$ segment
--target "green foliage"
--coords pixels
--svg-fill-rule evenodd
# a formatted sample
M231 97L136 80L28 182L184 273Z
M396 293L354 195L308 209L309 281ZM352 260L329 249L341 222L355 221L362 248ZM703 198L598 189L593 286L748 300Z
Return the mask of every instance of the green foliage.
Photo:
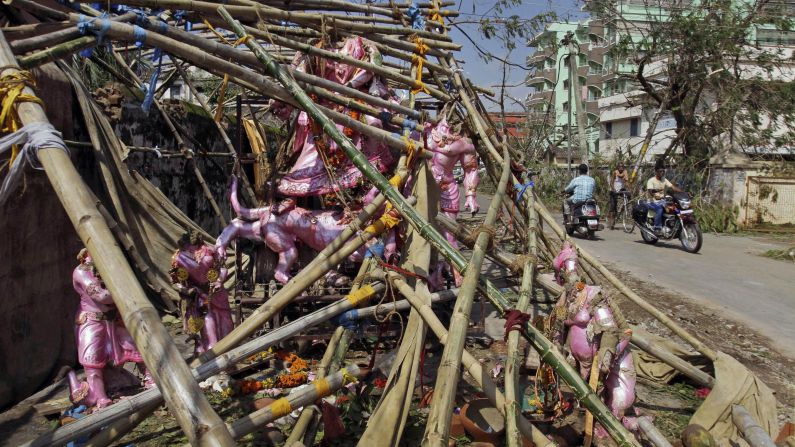
M740 229L737 223L739 213L739 209L737 206L711 202L705 199L703 195L694 198L692 204L696 213L696 217L700 227L703 232L723 233L736 233Z
M779 249L769 250L765 252L762 256L774 259L795 262L795 246L785 249Z
M652 104L660 105L676 119L676 136L670 147L681 146L685 155L703 164L727 142L742 146L788 145L795 143L795 130L787 125L795 116L795 87L792 82L781 82L781 67L789 61L788 53L770 45L760 45L756 36L764 29L789 30L793 28L793 17L776 9L783 7L769 0L746 2L726 0L707 0L699 2L673 1L670 8L660 8L657 2L649 1L646 5L647 13L643 28L638 28L632 18L623 17L613 1L603 0L593 4L592 11L603 16L618 16L617 28L625 28L617 44L609 52L613 60L636 65L635 72L625 76L636 81Z

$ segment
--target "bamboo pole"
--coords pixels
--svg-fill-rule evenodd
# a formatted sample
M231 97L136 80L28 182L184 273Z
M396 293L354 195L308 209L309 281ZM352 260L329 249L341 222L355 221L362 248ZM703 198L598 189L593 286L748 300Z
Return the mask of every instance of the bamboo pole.
M67 19L67 14L63 12L32 0L3 0L3 4L24 10L33 14L41 17L59 21Z
M680 358L670 351L659 345L651 343L648 339L637 333L633 333L631 343L646 352L656 357L686 376L697 384L712 389L716 383L713 377Z
M21 67L28 69L34 68L39 66L59 59L63 57L96 45L96 38L91 36L86 36L73 40L24 56L19 57L18 62Z
M189 76L176 60L174 65L180 76L188 87L196 101L198 101L203 110L207 113L209 117L213 117L209 106L202 96L195 87ZM234 146L228 134L219 121L212 120L227 149L228 152L237 162L238 156ZM244 189L250 204L257 204L256 196L250 184L246 175L240 175ZM243 123L237 123L239 127Z
M471 310L483 261L492 235L488 230L494 226L510 174L510 160L505 150L502 174L496 192L488 209L484 223L473 248L473 253L465 272L462 286L455 304L449 327L449 338L442 355L436 378L436 387L433 394L432 401L422 445L441 447L447 446L450 430L450 423L453 410L455 394L460 377L460 361L464 348Z
M523 395L519 386L519 333L513 330L508 336L508 357L506 361L505 378L506 412L506 439L509 447L518 447L522 444L518 429L517 422L519 418L523 417L521 413L521 406L518 399ZM528 213L527 226L529 233L527 245L527 251L529 255L525 260L519 298L517 304L517 310L526 314L530 304L535 273L537 250L537 241L535 229L538 228L537 216L531 207L532 212ZM530 187L531 198L534 196Z
M15 54L23 54L32 51L54 46L68 41L80 38L83 35L75 28L69 28L55 31L51 33L14 41L10 43L12 50ZM129 21L137 17L135 13L130 12L117 16L113 17L109 20L124 22ZM68 19L68 15L64 13L63 17Z
M389 273L388 278L406 299L417 311L442 344L447 345L449 334L430 306L426 305L421 298L417 296L413 288L407 284L403 278L393 273ZM500 391L498 386L489 375L483 371L483 367L471 353L464 349L461 362L493 405L504 415L506 414L506 398ZM522 417L517 419L518 429L525 438L532 441L537 446L542 447L555 445L526 419Z
M746 409L741 405L735 403L732 407L732 421L742 435L744 440L752 447L775 447L775 444L771 438L771 435L766 432Z
M312 119L321 124L323 131L333 139L351 161L387 198L398 212L416 229L418 233L442 253L460 271L466 271L466 261L432 225L422 219L393 186L386 180L319 109L297 84L264 50L256 41L249 39L245 43L263 63L269 73L278 79ZM619 445L636 445L634 438L613 415L593 391L584 383L575 369L568 364L560 352L531 324L527 324L525 328L527 337L539 354L541 358L553 367L573 390L577 398L588 408L592 410L598 419ZM507 301L497 288L487 280L484 287L489 298L501 314L507 310ZM241 24L234 20L222 5L218 11L239 37L247 36Z
M193 380L190 371L160 320L157 312L148 300L110 230L91 199L92 195L66 153L56 148L43 148L38 151L38 158L81 239L91 253L108 289L115 298L115 303L145 362L164 394L169 407L190 441L196 445L235 445L224 425ZM17 112L23 124L38 123L49 123L39 103L24 102L17 105ZM16 62L3 34L0 32L0 66L5 67L3 73L18 73ZM35 97L33 90L26 86L23 93Z
M637 419L638 427L646 439L655 447L673 447L672 445L658 429L654 425L649 417L638 417Z
M195 380L201 381L233 366L238 362L278 344L308 329L324 322L368 300L386 288L382 283L371 285L372 293L349 296L333 304L301 317L246 343L199 366L192 371ZM57 429L21 446L24 447L42 447L63 444L91 433L103 426L142 411L150 405L158 405L163 401L159 388L153 388L127 398L109 407L103 408L68 425ZM120 426L133 427L123 424L119 426L113 425L114 429L118 430Z

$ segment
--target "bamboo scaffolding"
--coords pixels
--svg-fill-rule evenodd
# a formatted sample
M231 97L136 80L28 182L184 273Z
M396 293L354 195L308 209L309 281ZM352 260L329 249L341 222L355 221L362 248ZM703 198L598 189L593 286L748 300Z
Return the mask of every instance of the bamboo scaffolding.
M472 256L466 268L461 289L455 304L448 331L448 342L445 346L437 373L435 388L422 445L442 447L447 445L450 432L450 423L452 415L456 390L460 379L460 361L464 348L471 311L483 262L485 258L487 246L493 236L489 231L496 221L498 212L500 210L510 174L510 161L506 149L501 177L474 246Z
M388 278L406 299L419 313L426 323L443 345L447 343L449 334L430 306L426 305L421 298L417 296L415 291L399 276L393 273L389 273ZM482 366L472 354L465 350L462 353L461 362L495 407L504 415L506 414L506 399L493 379L484 371ZM522 417L517 420L519 431L526 439L530 440L537 446L551 446L555 445L526 419Z
M175 62L174 66L185 83L204 111L211 117L212 114L209 106L195 87L190 78L179 63ZM232 142L226 131L219 121L212 120L227 149L229 155L233 157L237 161L238 155ZM240 175L243 187L250 204L257 204L256 196L250 184L246 175Z
M166 400L176 419L190 441L196 445L235 445L221 420L211 407L193 380L189 369L183 360L134 274L106 223L91 200L92 195L65 152L54 148L43 148L38 151L38 158L81 239L91 253L108 289L115 298L116 305L126 325L142 354L145 362L165 395ZM22 123L48 123L47 118L39 104L32 102L23 102L16 107ZM13 73L18 71L16 62L3 34L0 32L0 66L7 67L2 73ZM24 93L35 97L33 90L26 86Z
M80 37L80 38L63 43L50 48L33 53L19 58L18 62L21 67L27 69L31 69L50 62L53 62L61 58L91 47L96 46L96 38L90 36Z
M42 35L14 41L10 44L13 52L16 54L23 54L32 51L56 45L71 40L78 39L83 35L75 28L67 28ZM138 16L134 13L130 12L109 19L113 21L125 22L133 20ZM68 19L68 15L64 14L64 18Z
M223 76L226 70L236 73L229 78L242 86L295 106L294 100L290 99L288 94L280 87L275 85L264 76L193 48L181 45L164 36L154 33L147 33L146 42L159 46L181 58L186 59L212 73ZM423 146L419 142L402 140L385 131L369 126L352 118L346 114L318 106L336 122L361 132L370 137L378 139L392 148L404 151ZM124 24L113 23L108 30L108 34L117 35L124 39L134 40L132 27ZM337 100L354 108L363 106L354 101L337 96ZM307 91L321 91L315 87L307 86ZM399 122L403 122L403 118L393 117ZM94 24L95 28L102 25Z
M658 429L654 425L647 417L639 417L637 420L639 429L654 447L673 447L672 445Z
M290 12L258 4L254 6L227 5L227 10L235 16L245 18L247 23L255 23L260 20L267 19L292 22L304 26L322 26L322 14ZM344 20L329 19L329 23L333 28L362 34L379 33L408 36L415 35L432 41L451 42L450 38L434 32L409 28L357 23ZM185 10L197 13L214 15L219 4L204 1L190 0L113 0L109 4L122 4L133 6L179 10ZM460 49L461 45L453 44L447 44L452 49ZM81 3L85 3L89 0L80 0Z
M336 316L371 298L385 289L384 284L373 284L372 293L355 295L352 300L350 296L319 310L301 317L275 329L207 362L203 363L193 370L192 380L201 381L233 366L244 359L263 351ZM132 414L139 413L137 417L143 419L145 409L152 405L156 408L163 401L159 388L153 388L127 398L112 406L101 409L66 426L61 427L30 442L22 445L22 447L40 447L63 444L91 433L104 425L115 422L122 418L132 418ZM119 432L119 437L124 434L120 427L131 429L135 426L126 423L112 426Z
M172 134L180 150L185 152L185 157L189 162L205 198L210 203L211 207L219 220L222 226L226 226L227 222L217 202L211 192L203 175L199 169L192 154L174 123L169 114L162 105L161 101L155 98L152 103L156 108ZM114 58L135 84L134 87L140 88L144 87L144 83L138 77L121 56L116 51L111 51Z
M320 124L323 131L333 139L351 161L386 197L400 214L427 240L460 271L466 271L466 261L432 225L422 219L400 194L369 162L319 109L298 85L264 50L255 40L247 39L246 44L263 63L267 71L279 81L300 104L310 117ZM566 361L560 352L531 324L527 324L525 328L528 339L538 352L541 358L553 367L565 382L571 386L579 400L593 413L619 445L637 445L632 435L612 414L593 391L583 382L578 373ZM493 284L486 281L484 287L489 298L501 314L507 310L507 301ZM222 5L217 10L241 39L247 34L241 24L233 19Z
M506 438L508 447L517 447L522 445L517 423L518 419L523 417L521 413L521 405L519 401L519 396L523 396L519 386L519 369L520 365L519 352L519 333L513 330L508 336L508 356L505 367L506 425ZM530 304L535 273L535 266L537 254L537 240L535 230L538 225L536 214L531 206L527 221L527 228L530 229L527 246L529 256L525 259L519 297L516 309L526 314ZM530 189L530 199L534 198Z

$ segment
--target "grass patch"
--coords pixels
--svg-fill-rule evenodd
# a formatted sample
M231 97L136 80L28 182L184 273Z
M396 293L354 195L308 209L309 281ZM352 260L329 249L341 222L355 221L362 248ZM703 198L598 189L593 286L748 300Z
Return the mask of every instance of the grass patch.
M795 246L789 248L783 249L778 249L768 250L761 255L768 258L786 261L795 262Z

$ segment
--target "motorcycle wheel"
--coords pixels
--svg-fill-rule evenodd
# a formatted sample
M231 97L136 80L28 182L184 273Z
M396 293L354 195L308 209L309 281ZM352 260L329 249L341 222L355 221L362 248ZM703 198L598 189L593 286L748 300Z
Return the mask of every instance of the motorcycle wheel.
M703 241L702 233L698 224L696 223L686 223L679 233L679 238L682 245L683 249L689 253L697 253L701 248ZM685 229L687 232L687 237L685 234Z
M564 223L564 226L566 230L567 235L571 236L574 234L575 230L574 226L566 226Z
M587 238L590 240L594 240L596 239L595 234L595 230L593 230L589 229L588 231Z
M649 234L649 232L644 228L640 228L640 232L644 242L651 245L655 244L658 242L659 238L656 237Z

